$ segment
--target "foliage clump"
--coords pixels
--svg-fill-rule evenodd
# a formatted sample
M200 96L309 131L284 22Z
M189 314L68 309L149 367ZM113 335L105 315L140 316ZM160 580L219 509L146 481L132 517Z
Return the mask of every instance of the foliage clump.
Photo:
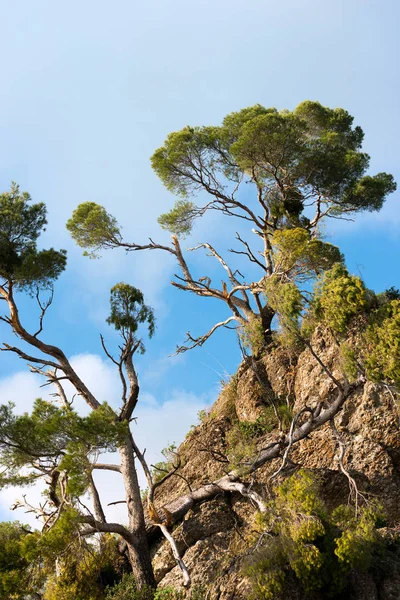
M31 292L41 289L51 288L54 281L58 278L65 268L66 264L66 250L57 251L52 248L40 251L37 247L37 241L40 235L45 229L47 222L46 216L47 212L44 203L31 204L31 196L25 192L21 193L17 184L13 183L9 192L0 194L0 277L8 282L11 281L15 287Z
M114 536L103 534L97 542L90 544L86 542L79 542L75 531L75 537L70 539L70 543L57 562L57 573L54 573L54 563L44 563L47 567L49 573L44 590L43 600L104 600L106 588L119 580L121 576L122 558L118 551L118 543Z
M108 588L105 600L205 600L205 594L203 588L196 586L192 586L189 592L180 591L170 586L157 588L156 590L145 585L139 590L132 574L124 574L121 581L113 587Z
M31 563L29 550L31 545L31 541L36 541L37 535L28 528L15 521L16 522L0 522L0 545L1 549L0 558L0 600L23 600L27 593L34 593L38 583L42 583L42 578L38 578L38 573Z
M245 472L251 462L257 454L257 443L259 438L272 431L279 426L281 430L288 429L294 414L286 402L281 402L280 398L276 398L270 405L263 408L262 412L256 420L252 422L248 421L241 421L236 417L225 437L227 457L231 468L242 470Z
M366 331L365 336L366 347L365 358L366 371L369 378L374 381L385 381L400 387L400 299L394 299L384 305L374 312Z
M239 337L244 347L250 351L252 355L257 356L261 354L265 345L265 333L263 327L261 318L253 315L246 323L239 328Z
M127 431L127 423L116 421L114 412L107 403L102 404L96 411L92 411L88 416L82 417L71 408L60 408L49 402L37 398L31 414L15 415L11 404L0 406L0 465L7 467L0 477L0 487L11 485L28 485L37 478L37 471L34 466L38 459L52 465L59 470L68 469L67 492L76 497L86 490L89 482L89 457L103 451L115 451ZM22 467L26 471L21 474Z
M313 303L313 310L316 318L335 332L341 334L345 333L347 327L353 317L357 314L365 310L368 306L369 296L368 291L365 286L360 277L350 275L346 268L340 264L336 264L333 268L325 273L315 293Z
M169 231L175 235L184 237L189 234L193 226L193 221L197 213L195 205L193 203L186 200L178 200L175 204L172 210L159 216L157 222L161 225L162 229Z
M373 176L365 175L369 165L369 156L361 150L364 134L360 127L353 127L353 117L343 109L331 109L316 102L304 101L293 111L281 110L256 105L227 115L221 126L187 127L168 136L163 145L152 156L152 166L167 189L185 200L189 197L205 190L212 198L209 208L224 210L218 203L230 197L229 186L238 187L242 181L255 183L275 227L309 227L310 221L303 213L306 203L318 203L318 219L324 214L338 215L362 210L375 211L380 209L386 195L396 188L393 178L384 172ZM162 216L162 224L172 230L186 219L185 234L189 230L194 216L201 217L206 210L199 209L195 214L192 203L179 201L171 211Z
M349 382L353 382L356 380L359 373L359 365L358 361L357 350L347 342L342 342L340 345L340 361L341 367Z
M304 300L298 287L293 281L287 280L283 280L279 277L274 275L266 280L264 288L269 306L274 310L279 326L279 340L280 344L290 350L296 351L302 348L302 344L299 333L301 321L302 313L304 309Z
M330 269L337 263L342 263L344 258L337 247L312 236L309 230L297 227L295 228L285 229L276 231L271 238L271 243L275 251L275 271L277 275L289 277L296 281L306 281L315 277Z
M124 339L130 338L133 344L135 342L134 335L141 324L147 325L150 339L154 335L155 329L155 319L153 309L145 304L143 293L137 288L126 283L120 282L111 288L110 299L111 314L107 319L107 323L114 326L117 331L120 331ZM144 354L144 347L143 343L140 339L138 342L138 350Z
M101 206L93 202L86 202L79 205L74 211L71 217L67 222L66 226L72 237L78 246L89 249L84 251L84 255L88 256L95 259L99 250L105 248L118 244L121 240L120 229L116 219L111 215Z
M265 537L265 543L258 544L258 549L247 562L245 570L252 582L255 599L272 600L283 591L288 574L291 572L303 587L305 595L317 590L323 591L327 597L334 597L345 589L348 582L348 575L352 569L366 570L370 566L374 552L378 546L377 523L381 513L378 504L368 504L357 510L351 506L341 506L332 511L328 510L321 498L317 479L309 472L302 470L289 478L275 489L275 498L269 502L266 513L257 515L258 536Z

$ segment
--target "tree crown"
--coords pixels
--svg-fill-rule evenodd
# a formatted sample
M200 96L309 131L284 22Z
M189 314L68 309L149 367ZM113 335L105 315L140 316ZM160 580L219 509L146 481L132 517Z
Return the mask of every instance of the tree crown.
M293 111L270 109L256 105L228 115L219 127L187 127L168 136L164 144L152 156L152 166L168 190L184 198L206 191L212 198L211 203L199 210L192 203L179 201L169 213L161 215L159 223L175 233L184 222L183 233L187 233L193 220L211 207L231 215L233 209L244 209L237 202L237 191L242 183L252 183L257 189L258 201L266 211L266 220L274 229L299 224L309 227L310 221L304 211L311 205L316 206L316 218L310 223L314 225L323 216L337 216L362 210L375 211L380 209L387 194L395 190L396 186L391 175L380 173L374 176L365 174L369 166L369 156L360 150L364 133L360 127L353 127L353 117L344 109L330 109L317 102L305 101Z
M155 319L153 309L145 304L142 292L138 288L122 282L115 285L111 290L110 301L111 311L110 315L107 319L107 323L114 326L116 330L121 332L126 341L129 337L133 344L137 343L140 351L143 353L145 349L142 341L136 338L136 332L141 324L147 325L148 329L148 334L150 338L154 335L155 329Z
M83 253L92 258L96 258L96 252L101 248L110 246L117 244L121 239L120 229L116 219L109 214L103 207L93 202L86 202L79 205L73 212L72 216L67 222L66 226L76 243L81 247L90 249L90 252Z
M53 281L59 277L66 265L66 250L57 251L52 248L45 250L37 250L37 240L47 224L46 215L46 206L42 203L30 204L31 198L27 192L20 193L19 186L13 183L9 192L0 194L0 277L20 288L28 290L35 288L46 288L51 287Z

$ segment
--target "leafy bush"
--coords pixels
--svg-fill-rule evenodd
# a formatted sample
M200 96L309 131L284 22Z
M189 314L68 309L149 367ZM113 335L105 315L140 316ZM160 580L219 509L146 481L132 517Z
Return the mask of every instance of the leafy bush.
M282 281L278 276L273 276L268 278L265 284L265 291L268 301L270 307L278 313L281 325L286 328L294 327L297 329L299 318L303 309L303 301L298 287L292 281Z
M137 589L135 581L131 574L126 574L118 584L108 589L105 600L204 600L205 596L203 588L194 585L189 592L179 591L169 586L165 587L161 587L155 590L149 587L145 587L139 590Z
M138 591L135 580L132 574L124 574L121 581L117 584L107 589L105 600L153 600L154 596L154 590L147 586Z
M240 339L242 343L245 348L250 350L253 355L260 355L264 347L265 343L265 333L262 324L261 318L254 316L244 325L240 327L239 332Z
M313 311L318 320L322 322L337 333L344 334L350 321L356 314L361 312L367 308L369 295L361 279L358 277L350 275L345 267L340 264L336 264L333 268L325 273L316 290L313 305Z
M11 598L17 600L23 600L28 592L33 593L36 589L40 589L43 578L35 570L34 565L31 564L31 546L35 546L38 536L38 532L31 532L27 526L23 526L17 522L0 522L0 600L8 600Z
M237 420L236 407L236 402L238 395L238 376L236 374L230 377L229 381L222 381L222 391L218 401L212 408L210 412L210 417L215 418L221 415L228 417L232 421Z
M276 271L282 272L298 281L303 281L314 278L321 273L332 268L335 263L342 263L344 259L338 248L333 245L312 237L310 233L307 229L297 227L295 228L280 230L276 231L272 237L272 245L276 252L275 257Z
M365 334L366 351L365 352L365 361L366 371L369 378L374 381L384 381L392 383L398 386L400 385L400 299L395 299L384 305L373 314L371 318Z
M47 569L51 574L47 577L43 600L103 600L106 586L112 584L120 577L121 557L117 550L117 541L115 537L110 535L103 535L99 544L91 545L85 542L79 542L76 537L58 562L57 574L54 573L54 565L48 565Z
M357 362L357 353L356 349L350 346L347 342L343 342L340 346L340 358L341 366L345 375L348 377L349 382L355 381L357 378L359 370Z
M354 568L365 570L370 566L374 551L377 547L376 524L380 514L380 508L375 504L366 505L357 511L351 506L340 507L330 513L320 498L318 480L308 472L301 471L289 478L275 490L275 498L270 502L266 514L257 514L256 523L258 528L257 541L258 550L248 559L245 571L252 582L254 598L266 600L272 600L284 590L285 581L289 571L300 582L306 595L316 590L322 590L326 597L334 597L346 588L349 571ZM264 544L259 544L262 539L266 540Z

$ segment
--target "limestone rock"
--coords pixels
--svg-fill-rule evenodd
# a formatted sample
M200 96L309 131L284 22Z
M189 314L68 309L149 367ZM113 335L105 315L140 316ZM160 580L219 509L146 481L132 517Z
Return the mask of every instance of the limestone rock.
M233 385L224 389L208 417L189 435L179 450L183 460L182 474L185 479L172 478L158 491L157 504L162 507L186 492L189 484L193 490L223 475L227 465L223 460L226 449L225 435L236 419L249 423L257 421L271 398L281 402L290 399L295 413L306 406L313 407L322 402L330 402L337 392L332 381L307 348L297 357L276 346L254 365L248 362L241 365ZM391 393L383 386L368 382L351 395L334 421L346 446L344 465L357 482L360 492L379 498L385 509L390 529L388 535L400 527L400 435L398 410ZM242 571L246 541L251 533L255 509L250 502L238 495L226 496L222 492L220 497L194 508L172 532L191 574L193 585L207 587L207 600L241 600L249 597L249 583ZM339 468L337 446L329 425L325 426L291 448L290 457L292 467L301 466L314 470L320 475L325 502L332 508L347 501L349 494L348 481ZM396 600L400 598L400 557L399 542L395 542L384 566L365 574L353 574L350 600ZM159 539L153 543L153 563L159 585L181 588L181 575L167 544ZM339 349L333 338L321 329L317 329L312 340L312 346L334 376L341 380ZM279 465L281 459L276 459L256 472L251 483L259 494L268 496L268 477ZM288 581L290 590L284 598L303 600L304 595L295 581ZM281 434L276 429L258 440L258 448L266 447ZM323 600L317 594L314 600Z

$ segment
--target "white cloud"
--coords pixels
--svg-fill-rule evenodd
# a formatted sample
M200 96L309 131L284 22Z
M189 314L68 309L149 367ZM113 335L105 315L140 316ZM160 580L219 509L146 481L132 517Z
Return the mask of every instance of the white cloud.
M191 425L196 423L198 411L214 400L212 392L198 396L186 390L172 389L164 403L159 403L154 396L143 390L140 397L140 401L135 414L137 421L132 423L132 430L138 445L141 449L146 448L146 458L150 464L162 460L161 449L173 442L180 443L184 438ZM117 374L111 365L97 355L83 354L71 358L71 363L90 389L100 401L106 400L115 406L118 400L120 387ZM43 379L36 375L26 372L19 372L0 380L0 402L13 401L16 405L16 411L20 413L30 410L33 400L37 397L50 398L51 387L40 388ZM9 507L16 499L26 493L27 499L31 504L36 505L43 500L41 495L43 487L39 485L22 489L10 488L0 491L0 519L17 519L38 527L38 523L33 514L25 514L21 511L9 512ZM110 502L124 499L124 492L120 476L116 473L96 471L95 478L105 506ZM108 519L126 522L126 515L124 505L117 505L106 509ZM83 414L87 412L82 400L76 399L76 408ZM108 455L101 458L105 462L118 462L118 455ZM160 369L169 369L168 359L164 362L160 359ZM141 486L146 487L145 478L140 474ZM65 386L69 393L73 391Z
M20 414L30 410L34 399L41 397L49 400L51 391L48 387L44 388L39 387L44 383L43 378L29 372L21 371L0 380L0 403L3 404L10 402L14 403L16 412Z
M141 375L141 380L145 387L147 383L151 383L152 386L158 385L165 376L170 369L182 364L186 361L184 355L180 354L179 355L167 356L163 356L157 359L151 361L151 362Z

